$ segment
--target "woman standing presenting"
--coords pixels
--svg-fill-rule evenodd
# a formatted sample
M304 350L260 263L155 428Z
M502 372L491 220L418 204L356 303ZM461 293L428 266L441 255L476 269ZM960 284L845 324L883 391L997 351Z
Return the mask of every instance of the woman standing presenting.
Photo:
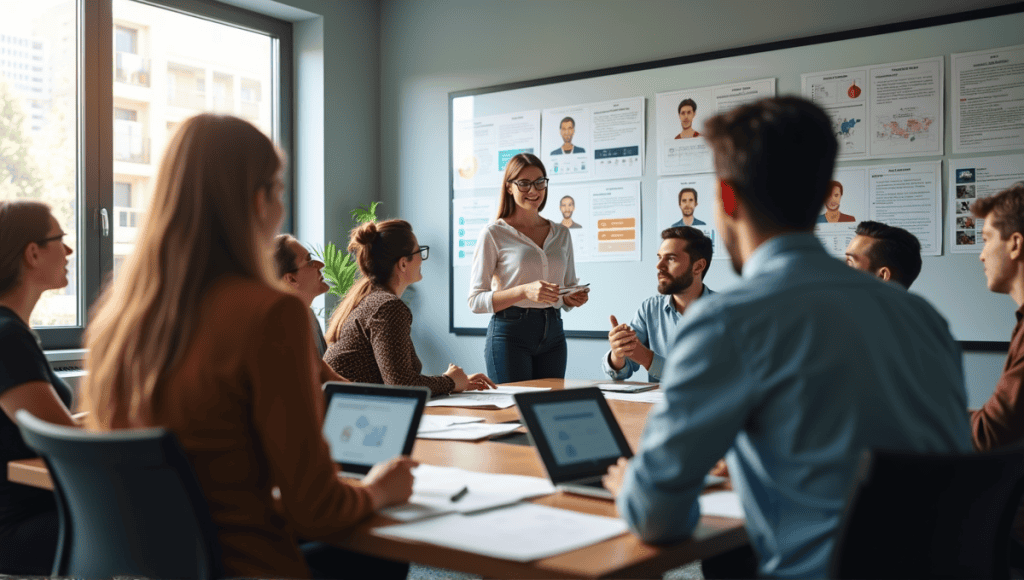
M560 310L583 305L588 301L588 290L560 296L560 290L577 284L570 233L566 227L542 217L539 212L546 206L548 181L544 165L535 155L524 153L514 156L507 164L501 190L497 220L482 231L475 251L468 302L472 312L493 312L486 334L485 355L488 375L497 383L502 383L542 378L563 378L566 370L567 351Z

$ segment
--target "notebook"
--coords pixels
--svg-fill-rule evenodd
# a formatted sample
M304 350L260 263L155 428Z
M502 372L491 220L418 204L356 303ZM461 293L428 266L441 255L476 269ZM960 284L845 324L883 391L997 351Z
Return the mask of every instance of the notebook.
M323 387L326 405L323 434L329 445L332 459L341 466L343 476L361 479L376 464L398 456L411 454L420 422L430 390L424 387L403 387L356 383L328 382Z
M549 478L556 487L568 492L611 499L611 493L602 486L601 479L609 467L621 457L632 458L632 451L599 388L583 388L515 394L518 411L541 458Z

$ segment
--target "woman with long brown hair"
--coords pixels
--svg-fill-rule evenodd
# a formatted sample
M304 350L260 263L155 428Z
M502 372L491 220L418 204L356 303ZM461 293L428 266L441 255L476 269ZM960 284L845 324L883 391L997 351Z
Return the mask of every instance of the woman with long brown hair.
M82 410L89 411L86 426L100 430L160 426L176 433L197 474L218 529L226 574L233 576L309 577L310 571L294 538L317 539L344 530L382 506L403 502L411 493L413 462L404 457L377 466L359 486L340 481L322 434L323 398L316 380L316 359L306 307L274 280L270 262L272 240L282 220L282 157L271 141L250 123L234 117L204 114L185 120L171 140L159 170L142 235L116 281L103 293L86 334L88 378L82 388Z
M75 425L68 409L72 399L71 388L53 372L29 324L30 317L43 291L67 287L67 265L72 249L63 242L64 232L46 204L28 200L0 201L0 411L0 464L36 456L24 443L15 421L15 413L22 408L49 422L69 426ZM8 482L5 476L0 481L0 574L48 576L52 570L57 541L58 521L52 493Z
M584 305L588 300L588 289L568 294L565 289L578 284L569 229L563 225L544 218L539 213L546 205L549 181L543 163L534 155L522 152L507 162L500 195L497 219L482 230L475 251L470 282L469 307L476 313L493 313L485 338L485 356L488 375L500 383L545 378L564 378L567 361L567 346L561 319L561 310Z
M362 276L349 291L331 318L326 336L329 346L324 359L333 370L353 381L411 386L426 386L435 394L487 389L496 386L487 376L479 373L469 376L458 366L451 364L442 376L426 376L421 374L422 364L416 355L411 339L412 311L399 299L409 285L422 279L421 264L429 255L429 247L419 246L410 224L403 220L392 220L365 223L351 231L349 251L354 252Z

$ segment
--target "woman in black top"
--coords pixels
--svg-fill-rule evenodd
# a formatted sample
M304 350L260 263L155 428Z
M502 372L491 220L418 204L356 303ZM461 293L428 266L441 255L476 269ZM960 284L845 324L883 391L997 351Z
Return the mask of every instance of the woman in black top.
M65 287L68 283L66 266L72 249L63 243L64 232L46 205L35 201L0 201L0 411L0 464L5 472L8 461L36 456L22 440L14 419L16 411L23 409L48 422L70 426L75 425L69 410L72 391L50 368L35 334L27 324L32 312L43 291ZM0 574L50 575L53 565L58 527L52 492L12 483L0 477Z

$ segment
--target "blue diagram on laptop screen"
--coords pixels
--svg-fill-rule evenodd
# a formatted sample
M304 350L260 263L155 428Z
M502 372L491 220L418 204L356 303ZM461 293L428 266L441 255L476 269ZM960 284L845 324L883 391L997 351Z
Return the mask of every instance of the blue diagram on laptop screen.
M557 463L562 466L619 456L620 452L614 436L605 419L597 402L588 400L537 404L533 407L544 436L552 450L553 455Z
M339 463L351 463L363 465L372 465L400 455L411 423L417 400L411 398L381 397L335 393L331 398L325 419L323 433L330 446L332 458Z

